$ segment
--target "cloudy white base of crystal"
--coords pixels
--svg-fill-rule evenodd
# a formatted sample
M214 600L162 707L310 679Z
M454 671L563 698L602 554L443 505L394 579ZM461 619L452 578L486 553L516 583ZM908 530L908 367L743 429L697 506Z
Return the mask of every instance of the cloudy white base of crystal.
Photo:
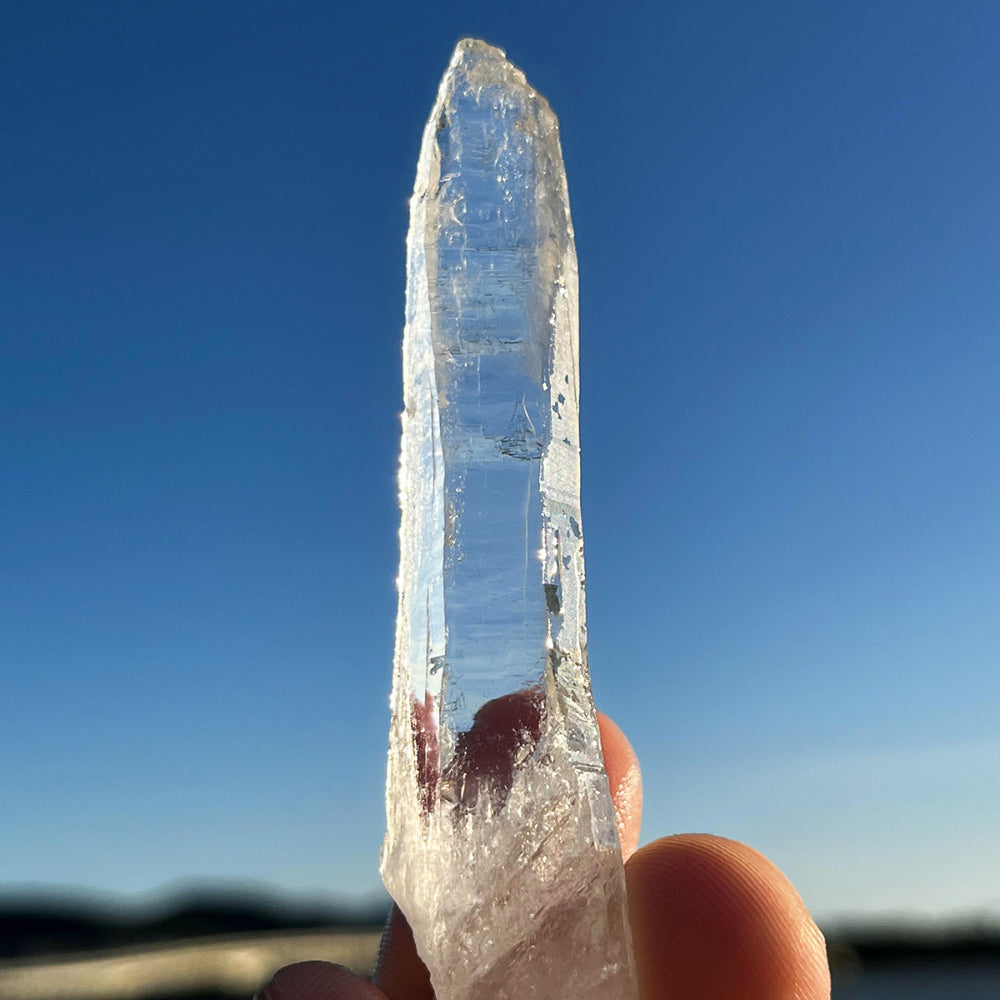
M466 39L456 49L424 134L411 210L404 365L399 601L387 788L387 831L382 860L383 881L407 917L439 1000L633 1000L636 992L623 869L587 668L579 484L576 255L556 118L500 49Z
M571 765L567 749L555 738L550 751L516 775L508 800L495 815L487 801L463 816L439 810L425 816L407 804L393 811L382 864L386 884L410 922L419 954L428 966L438 1000L632 1000L636 993L622 860L617 843L596 848L592 831L608 821L590 816L585 780L607 780L601 775L580 776ZM415 786L403 793L416 799L420 791Z

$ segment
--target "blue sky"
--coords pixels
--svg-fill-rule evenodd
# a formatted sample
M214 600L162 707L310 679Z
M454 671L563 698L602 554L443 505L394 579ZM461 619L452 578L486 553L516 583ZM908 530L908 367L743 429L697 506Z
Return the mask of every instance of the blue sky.
M88 891L143 892L188 877L258 880L293 891L364 896L376 890L395 599L397 453L406 209L423 124L455 40L469 33L503 46L560 114L581 267L584 497L591 655L597 701L630 734L646 767L646 836L705 829L750 841L786 869L820 917L893 911L936 915L1000 905L1000 344L999 9L988 2L381 5L9 1L0 8L0 884L76 885Z

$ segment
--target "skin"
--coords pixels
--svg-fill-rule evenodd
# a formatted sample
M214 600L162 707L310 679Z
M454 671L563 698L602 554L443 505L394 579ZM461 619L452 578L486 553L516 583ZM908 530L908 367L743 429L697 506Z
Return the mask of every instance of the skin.
M642 785L637 757L621 730L605 716L600 716L601 738L618 820L625 865L641 1000L830 1000L830 979L823 938L792 885L774 865L751 847L705 833L665 837L637 850L642 804ZM417 955L405 917L394 907L383 937L378 964L371 983L342 967L322 962L302 962L280 970L258 995L261 1000L434 1000L427 972Z

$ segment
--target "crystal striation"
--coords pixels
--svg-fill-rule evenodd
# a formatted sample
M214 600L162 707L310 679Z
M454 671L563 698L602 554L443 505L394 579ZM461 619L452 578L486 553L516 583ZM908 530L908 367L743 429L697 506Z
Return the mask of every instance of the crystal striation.
M623 870L613 807L603 763L587 665L580 496L576 256L557 122L547 103L498 49L469 38L458 44L424 133L411 208L404 363L405 398L400 469L401 558L387 792L388 827L382 855L383 880L408 919L439 1000L538 998L553 1000L631 1000L636 993Z

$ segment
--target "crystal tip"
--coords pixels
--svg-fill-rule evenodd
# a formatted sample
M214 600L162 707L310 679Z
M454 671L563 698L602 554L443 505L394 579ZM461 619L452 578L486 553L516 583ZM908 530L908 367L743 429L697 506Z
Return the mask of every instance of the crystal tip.
M442 82L442 93L457 84L477 88L489 85L500 85L526 95L537 107L548 128L558 128L555 117L544 98L536 92L526 78L522 70L508 60L505 50L481 39L466 37L457 43L447 72Z
M501 81L516 88L529 87L523 73L508 60L505 50L480 39L467 37L458 41L451 60L450 67L452 75L458 73L471 81L475 80L479 82Z
M483 40L471 37L466 37L457 42L451 62L477 62L485 60L506 62L506 51Z

